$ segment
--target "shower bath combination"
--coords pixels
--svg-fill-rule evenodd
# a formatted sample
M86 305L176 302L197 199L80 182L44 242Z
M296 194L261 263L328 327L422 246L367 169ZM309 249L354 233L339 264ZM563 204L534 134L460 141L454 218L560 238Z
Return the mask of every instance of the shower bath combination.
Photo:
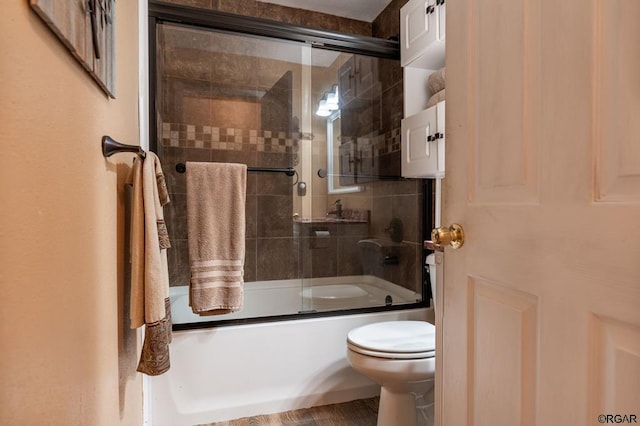
M423 320L431 314L424 276L423 228L424 212L432 211L430 182L400 179L400 120L402 116L402 78L397 41L322 31L214 11L195 12L193 8L150 1L151 129L151 148L160 156L172 200L165 214L173 245L169 252L170 294L174 329L171 372L150 381L154 424L196 424L376 396L380 388L353 370L345 358L347 331L376 321ZM244 310L214 317L194 315L188 305L189 276L186 231L186 192L184 166L187 161L243 163L260 171L278 169L284 173L251 173L247 174L246 217L246 255L244 267ZM335 94L338 109L325 116L315 114L328 93Z
M212 11L201 14L191 27L192 8L150 2L150 13L153 17L151 62L155 89L151 94L151 104L158 109L150 115L157 132L151 138L151 149L157 152L163 164L172 201L166 215L174 246L169 253L170 283L176 295L189 283L185 204L185 164L188 160L245 163L251 171L283 171L247 175L245 280L248 300L256 293L281 292L281 282L292 283L297 291L290 290L297 305L277 310L278 302L269 307L269 315L246 309L239 318L225 316L189 319L186 323L175 319L186 317L178 311L173 314L177 329L232 324L234 319L259 322L305 314L334 312L339 315L371 310L421 306L427 303L424 296L422 214L425 209L425 184L419 180L400 180L399 145L399 119L402 114L402 83L397 42L322 31L323 50L313 47L318 31L284 24L275 32L273 22ZM385 254L364 256L369 240L385 246ZM330 101L334 108L329 115L316 113L316 106ZM314 171L327 169L327 178L320 178ZM385 295L372 297L371 287ZM362 282L371 288L364 291Z

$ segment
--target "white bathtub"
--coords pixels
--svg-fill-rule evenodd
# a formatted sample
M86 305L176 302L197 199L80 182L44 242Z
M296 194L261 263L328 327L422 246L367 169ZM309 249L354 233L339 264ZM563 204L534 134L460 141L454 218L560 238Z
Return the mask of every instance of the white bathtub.
M171 369L163 375L150 378L147 385L150 423L155 426L185 426L290 410L372 397L379 393L379 387L350 368L346 358L346 333L354 327L380 321L412 319L417 320L432 320L432 309L419 308L386 312L324 317L221 327L174 332L171 347ZM293 313L300 311L302 295L299 286L294 286L296 303ZM292 289L291 282L280 282L273 288ZM284 300L282 295L275 291L273 303ZM172 311L173 318L180 317L176 304ZM259 306L270 306L271 302L262 298ZM337 283L325 280L325 285L342 285ZM360 297L350 289L345 294ZM192 315L189 308L183 319Z
M300 312L337 310L378 306L385 306L388 297L392 305L411 303L416 303L418 295L412 291L377 277L367 275L365 276L345 276L337 277L250 282L244 284L244 305L242 311L229 314L213 316L201 316L194 314L188 304L188 286L175 286L170 288L172 319L174 324L194 323L211 321L263 317L296 314Z

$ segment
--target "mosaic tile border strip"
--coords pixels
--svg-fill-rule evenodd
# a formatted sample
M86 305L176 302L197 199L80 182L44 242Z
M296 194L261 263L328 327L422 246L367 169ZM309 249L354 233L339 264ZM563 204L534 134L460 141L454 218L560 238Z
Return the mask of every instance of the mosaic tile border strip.
M266 130L227 128L179 123L162 123L161 132L162 145L168 147L216 149L243 151L277 152L294 153L298 151L298 140L313 140L313 135L309 133L297 133L277 132ZM372 144L376 156L401 151L401 128L396 128L381 134L373 133L365 137L358 137L360 143ZM343 143L353 140L353 138L345 137Z
M389 154L390 153L397 152L401 150L401 128L396 128L387 132L383 135L377 136L374 140L374 148L376 151L377 155Z
M267 130L262 131L250 129L225 128L202 125L196 125L180 123L162 123L161 136L163 145L169 147L196 148L234 150L243 151L285 152L289 153L297 151L298 140L307 135L295 134L289 134L285 132L275 132Z

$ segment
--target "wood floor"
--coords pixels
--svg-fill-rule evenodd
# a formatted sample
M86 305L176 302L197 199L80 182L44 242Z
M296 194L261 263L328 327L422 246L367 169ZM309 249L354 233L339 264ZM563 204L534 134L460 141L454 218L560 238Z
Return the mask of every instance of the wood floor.
M230 421L211 423L203 426L376 426L379 397L353 401L345 403L335 404L291 411L281 413L248 417Z

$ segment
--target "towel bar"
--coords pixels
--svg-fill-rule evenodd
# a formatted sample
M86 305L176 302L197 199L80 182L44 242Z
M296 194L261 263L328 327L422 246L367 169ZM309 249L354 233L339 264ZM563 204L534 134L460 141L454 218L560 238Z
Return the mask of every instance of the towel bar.
M135 152L143 158L146 158L146 153L142 147L138 146L123 144L114 140L114 139L107 135L102 137L102 150L104 158L115 154L125 152ZM283 168L272 168L252 167L248 167L246 171L251 172L283 173L290 177L295 175L296 171L293 167ZM178 163L175 168L178 173L186 173L186 165L183 163Z
M279 173L283 173L289 176L293 176L296 174L296 170L292 167L284 168L272 168L252 167L248 167L247 170L249 172L256 172ZM186 173L186 165L183 163L176 163L175 170L179 173Z
M107 135L102 137L102 151L104 157L109 157L114 154L125 152L132 152L136 153L143 158L146 158L146 153L143 148L139 146L127 145L116 141L109 136Z

